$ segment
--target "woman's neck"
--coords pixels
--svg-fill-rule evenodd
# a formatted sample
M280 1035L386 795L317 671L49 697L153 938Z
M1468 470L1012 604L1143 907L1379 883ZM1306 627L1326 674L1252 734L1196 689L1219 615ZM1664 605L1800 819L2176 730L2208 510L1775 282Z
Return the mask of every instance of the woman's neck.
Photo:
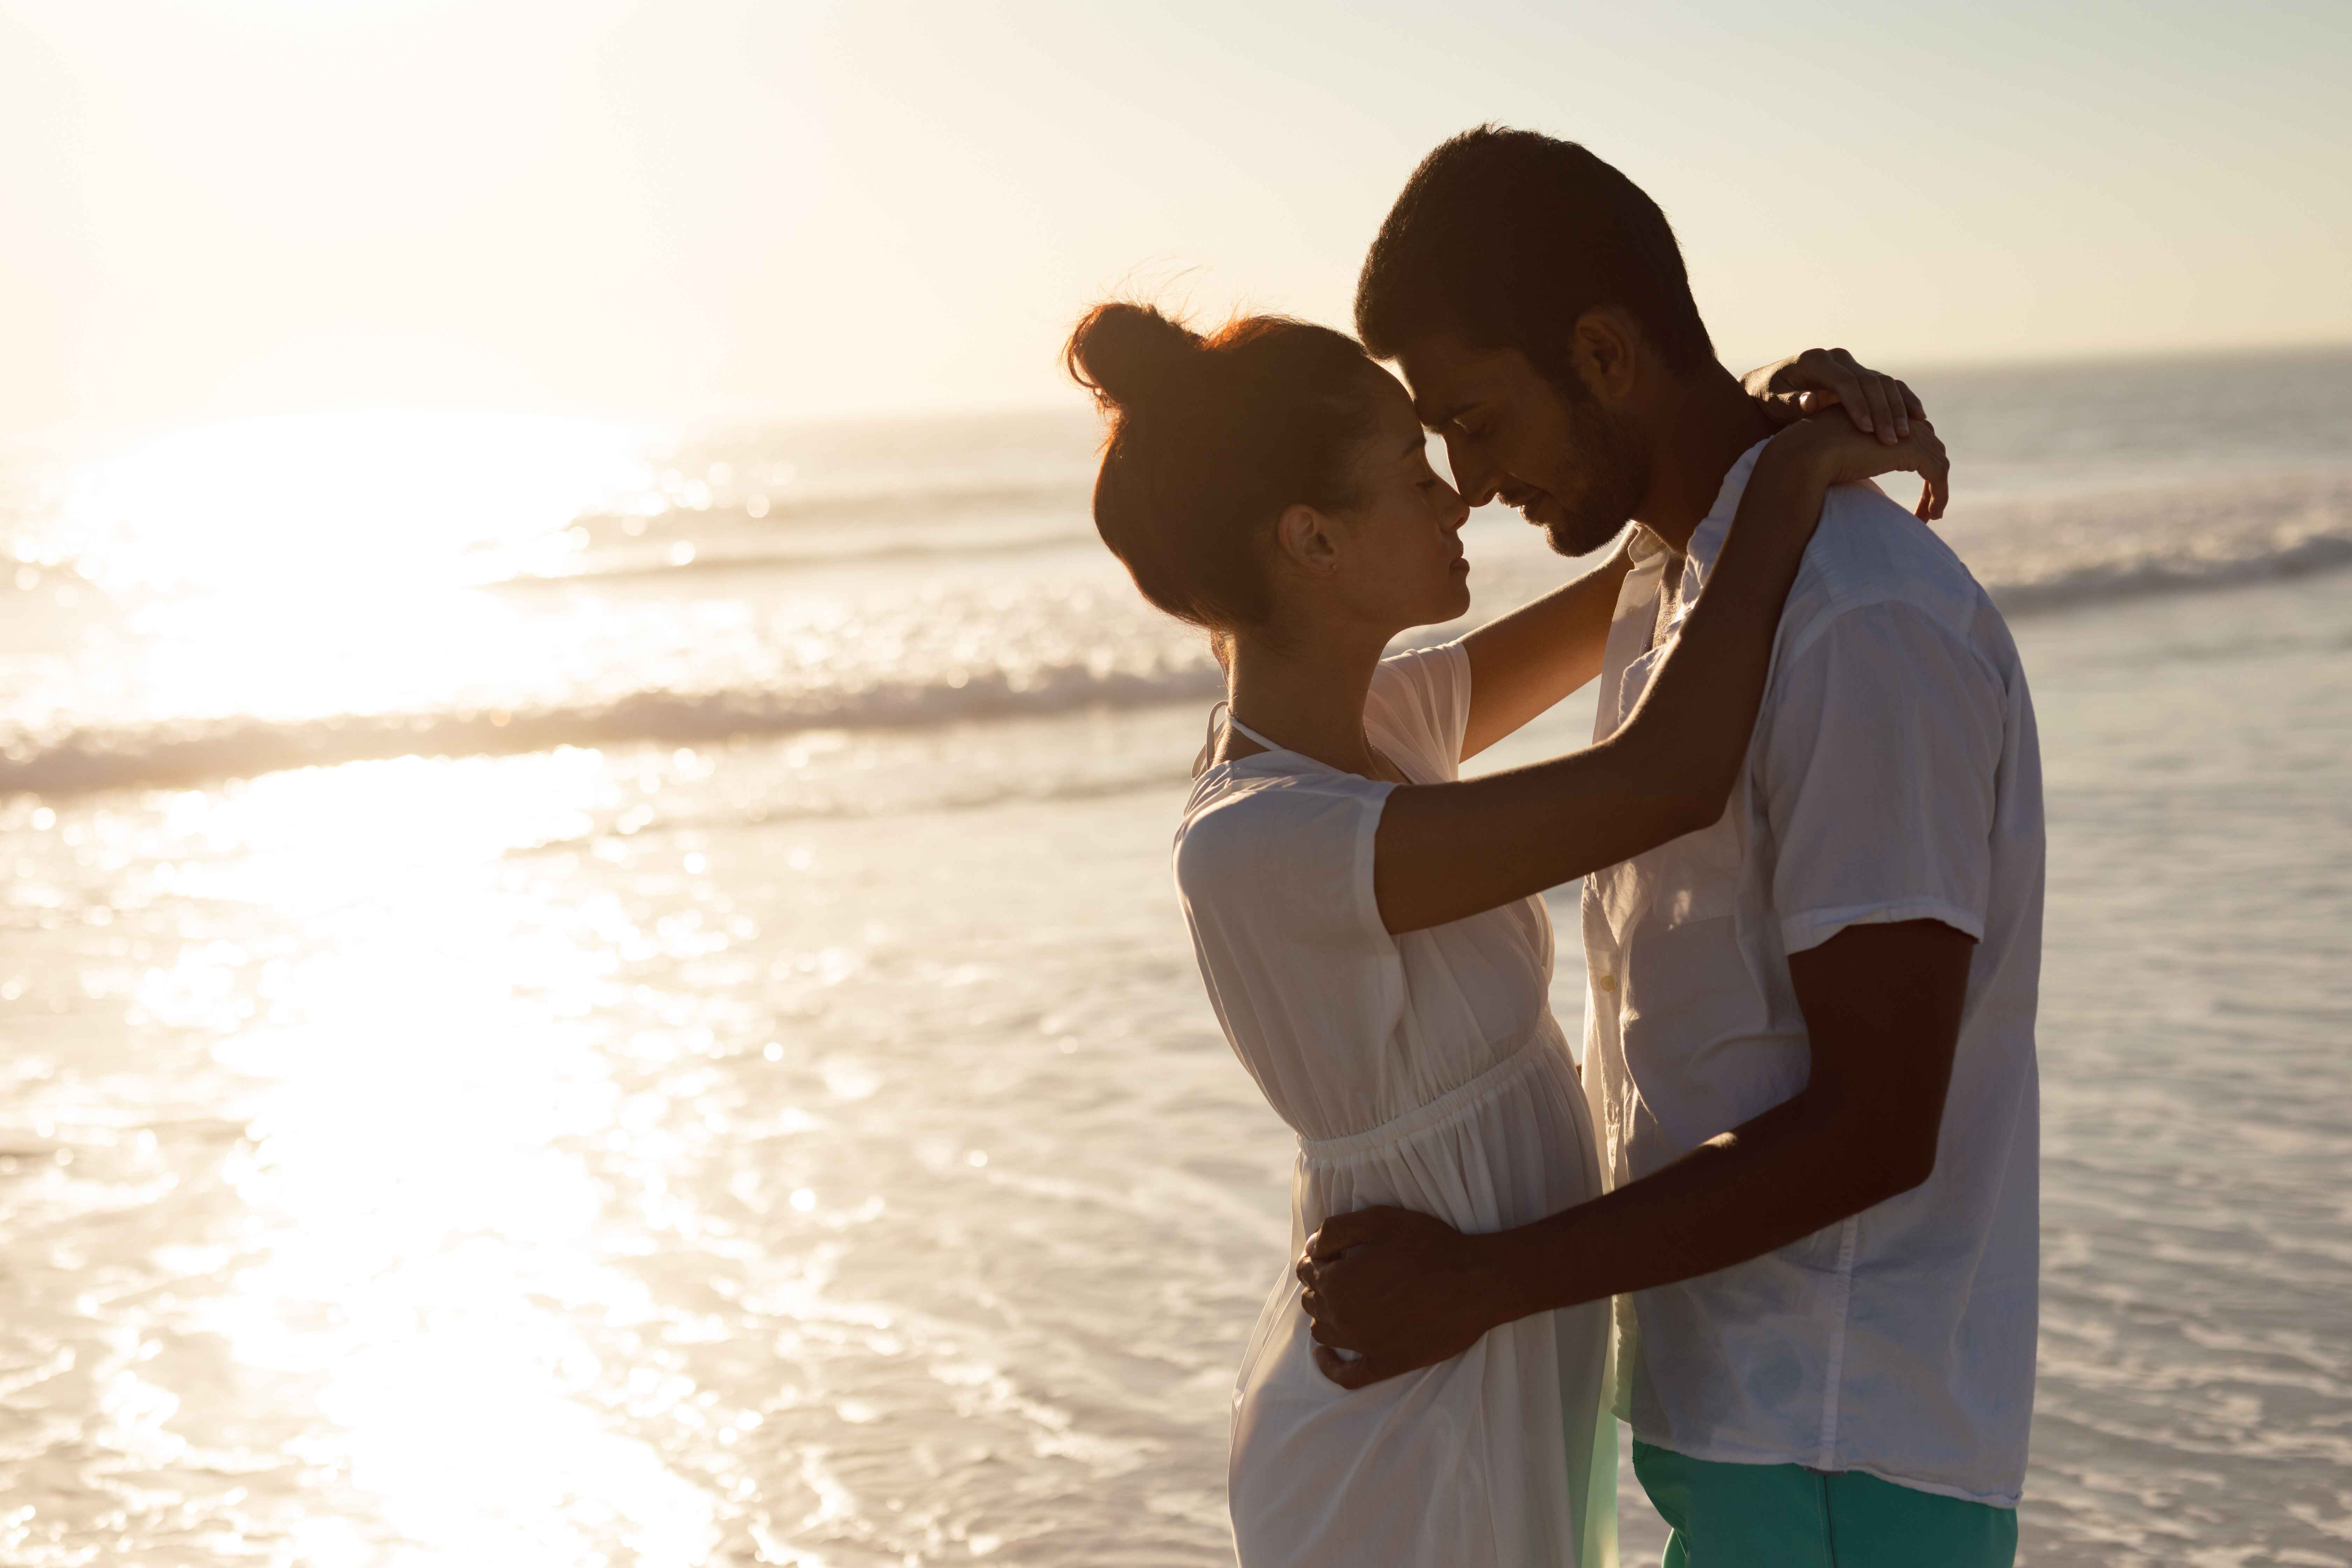
M1228 701L1236 719L1281 745L1334 768L1371 777L1387 776L1388 767L1372 751L1363 732L1363 714L1369 686L1387 640L1364 633L1336 636L1320 627L1314 635L1276 645L1241 635L1234 638L1228 672Z

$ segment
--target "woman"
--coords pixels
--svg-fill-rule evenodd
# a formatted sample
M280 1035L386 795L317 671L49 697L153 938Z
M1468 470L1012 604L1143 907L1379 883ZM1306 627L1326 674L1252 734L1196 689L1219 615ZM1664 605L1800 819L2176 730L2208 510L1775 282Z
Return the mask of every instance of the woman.
M1468 609L1463 500L1428 467L1423 435L1404 391L1348 337L1294 321L1251 318L1206 341L1148 307L1108 303L1079 323L1067 360L1114 420L1094 499L1098 530L1151 603L1211 632L1228 678L1228 722L1213 735L1175 841L1175 872L1208 991L1234 1048L1299 1140L1292 1253L1328 1215L1382 1204L1419 1209L1478 1232L1526 1224L1601 1193L1592 1133L1570 1056L1547 1005L1552 938L1540 891L1713 822L1724 809L1761 700L1779 614L1830 485L1912 468L1940 487L1942 451L1922 420L1901 445L1880 445L1838 416L1790 426L1761 454L1707 591L1632 719L1606 742L1540 765L1462 784L1457 766L1597 674L1623 558L1454 644L1382 659L1395 634ZM1323 1376L1286 1268L1254 1333L1236 1389L1231 1478L1232 1516L1243 1563L1603 1563L1613 1554L1614 1434L1604 1413L1607 1303L1519 1320L1451 1361L1349 1394Z

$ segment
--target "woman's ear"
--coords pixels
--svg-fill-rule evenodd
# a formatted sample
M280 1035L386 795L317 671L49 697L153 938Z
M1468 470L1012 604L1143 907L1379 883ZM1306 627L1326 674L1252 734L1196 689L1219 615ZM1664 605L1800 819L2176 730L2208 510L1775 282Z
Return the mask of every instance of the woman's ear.
M1339 549L1332 520L1316 509L1301 502L1286 507L1276 520L1274 536L1277 555L1293 568L1313 576L1326 576L1338 568Z

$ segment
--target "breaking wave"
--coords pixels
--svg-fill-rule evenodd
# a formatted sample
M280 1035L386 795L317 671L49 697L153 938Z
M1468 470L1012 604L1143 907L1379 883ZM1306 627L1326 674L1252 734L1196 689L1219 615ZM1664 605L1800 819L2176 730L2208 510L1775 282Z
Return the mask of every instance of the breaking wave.
M1221 686L1206 650L1170 644L1149 668L1107 668L1099 661L1029 662L964 669L947 677L809 684L793 689L637 690L609 700L529 707L337 715L286 721L228 717L0 736L0 792L76 793L138 785L175 785L285 769L406 755L487 755L638 742L686 745L803 730L922 726L1205 699ZM2157 594L2213 588L2352 566L2352 475L2128 494L1982 504L1950 531L1953 542L2005 611L2026 615Z
M1021 673L988 672L949 683L883 683L855 690L734 691L692 694L642 690L606 703L529 710L347 715L289 721L240 718L187 721L139 729L76 731L44 743L19 742L0 749L0 792L79 793L135 785L176 785L273 771L408 755L489 755L635 742L699 746L736 737L814 730L918 726L1066 712L1091 707L1133 707L1205 697L1222 689L1218 672L1204 653L1197 665L1145 672L1104 671L1080 665Z

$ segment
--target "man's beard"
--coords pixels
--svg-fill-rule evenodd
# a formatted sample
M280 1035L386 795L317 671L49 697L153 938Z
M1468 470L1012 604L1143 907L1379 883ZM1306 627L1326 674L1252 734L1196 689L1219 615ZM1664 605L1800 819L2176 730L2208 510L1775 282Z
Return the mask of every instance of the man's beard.
M1573 501L1554 492L1549 499L1562 516L1543 525L1549 548L1563 556L1583 556L1604 547L1621 532L1649 489L1648 463L1639 446L1580 384L1569 397L1576 408L1576 449L1568 469L1584 480Z

